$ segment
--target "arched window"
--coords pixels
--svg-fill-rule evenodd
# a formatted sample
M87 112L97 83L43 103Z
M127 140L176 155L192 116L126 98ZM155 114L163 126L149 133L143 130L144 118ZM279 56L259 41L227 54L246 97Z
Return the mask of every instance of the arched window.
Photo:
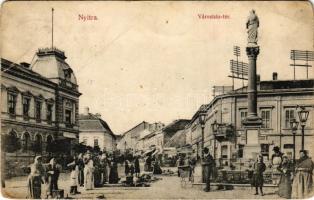
M26 132L26 134L25 132L22 139L23 143L23 151L28 151L30 147L30 137L29 133Z
M20 141L18 137L17 136L16 132L12 130L9 134L5 135L4 136L3 140L5 151L6 152L7 152L11 153L16 151L20 149L21 145L20 147Z
M41 153L42 151L42 136L39 134L38 133L35 137L35 141L33 147L33 151L37 153Z
M48 135L47 137L47 141L46 150L47 152L52 153L53 151L53 146L52 142L53 144L53 139L51 135Z

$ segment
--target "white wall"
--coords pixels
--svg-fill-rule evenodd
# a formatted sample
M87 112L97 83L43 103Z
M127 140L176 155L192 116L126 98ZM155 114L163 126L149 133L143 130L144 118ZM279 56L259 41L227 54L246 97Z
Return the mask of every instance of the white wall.
M114 147L114 143L115 143L111 135L108 134L103 132L91 132L85 131L79 133L79 141L80 143L84 141L85 138L87 140L86 145L89 146L94 147L94 139L98 139L98 145L102 151L105 147L106 149L106 151L112 151Z

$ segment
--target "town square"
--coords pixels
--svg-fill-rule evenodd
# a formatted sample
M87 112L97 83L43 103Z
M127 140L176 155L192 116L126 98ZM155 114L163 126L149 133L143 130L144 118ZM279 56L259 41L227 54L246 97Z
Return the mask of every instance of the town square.
M306 199L314 196L313 174L314 136L314 79L312 65L314 60L313 41L313 20L312 5L308 2L279 1L260 2L256 1L198 2L182 1L176 2L106 1L54 1L17 1L2 3L1 30L1 175L1 194L3 198L14 199Z

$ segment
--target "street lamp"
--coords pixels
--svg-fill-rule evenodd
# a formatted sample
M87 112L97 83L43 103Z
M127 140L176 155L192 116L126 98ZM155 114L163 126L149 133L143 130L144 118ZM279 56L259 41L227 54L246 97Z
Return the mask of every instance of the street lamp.
M219 124L218 124L216 120L211 124L211 125L214 138L214 159L216 159L216 132L217 134Z
M204 158L204 151L203 153L204 145L204 131L205 125L206 115L206 111L202 110L199 114L199 122L201 126L202 132L202 142L201 146L202 152L201 157L202 155L202 161Z
M302 150L304 150L304 130L306 123L306 122L308 118L309 112L307 109L306 111L304 107L301 107L301 109L302 110L298 111L298 113L300 124L302 128Z
M295 148L296 148L295 139L296 132L298 128L299 123L300 122L296 121L296 119L292 119L290 122L290 127L292 131L293 137L293 162L294 164L296 159Z
M205 110L201 110L199 114L199 122L201 126L202 131L201 150L201 162L205 161L204 160L204 132L206 117L206 112ZM206 175L204 170L205 170L203 163L202 164L202 179L205 184L206 180L205 175Z

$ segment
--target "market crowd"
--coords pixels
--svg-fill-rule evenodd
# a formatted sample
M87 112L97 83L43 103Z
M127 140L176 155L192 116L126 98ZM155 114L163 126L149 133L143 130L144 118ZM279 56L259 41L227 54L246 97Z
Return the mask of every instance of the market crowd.
M96 187L100 187L108 183L114 184L119 182L118 169L118 160L115 154L106 155L106 153L98 152L92 152L89 150L86 152L73 157L71 161L67 164L67 168L71 171L69 176L70 190L70 194L74 195L79 194L78 187L81 186L86 190L90 190ZM57 163L55 158L51 158L49 164L43 164L41 156L37 156L31 166L31 171L28 178L29 198L37 199L41 198L42 188L43 184L44 193L46 194L45 198L52 198L58 195L60 191L58 187L58 183L59 175L63 167L58 163Z
M308 150L300 150L299 155L299 159L294 161L292 160L281 152L279 147L275 146L273 149L273 153L268 167L272 170L271 176L272 184L278 187L278 196L288 199L303 199L308 198L314 195L313 175L314 165L313 161L308 155ZM261 153L257 157L255 162L247 170L251 184L255 189L255 195L260 195L264 196L263 188L264 184L264 173L267 167L264 161L265 160ZM217 174L217 169L215 161L209 152L209 149L205 147L203 150L204 154L204 158L202 159L203 171L204 174L203 181L206 185L204 189L205 193L210 191L210 182ZM177 164L178 168L178 172L189 165L190 173L190 177L193 172L195 167L195 162L189 156L185 159L180 155Z
M75 155L70 159L66 165L66 169L70 170L69 182L70 186L69 191L71 195L80 194L79 189L80 187L85 190L91 190L97 187L101 187L107 184L116 184L120 182L121 176L119 178L118 169L118 164L124 164L125 182L127 184L132 184L134 177L138 178L140 175L140 163L141 155L130 153L118 156L115 152L110 154L104 152L87 150L86 152ZM63 190L59 190L58 185L59 175L64 168L62 163L56 162L57 158L51 157L49 163L43 163L43 158L40 156L36 156L34 162L31 166L31 170L28 179L28 198L36 199L41 198L42 189L45 195L44 198L53 198L58 197ZM154 174L161 174L162 172L157 156L151 152L148 154L143 155L144 163L144 171L151 172Z

